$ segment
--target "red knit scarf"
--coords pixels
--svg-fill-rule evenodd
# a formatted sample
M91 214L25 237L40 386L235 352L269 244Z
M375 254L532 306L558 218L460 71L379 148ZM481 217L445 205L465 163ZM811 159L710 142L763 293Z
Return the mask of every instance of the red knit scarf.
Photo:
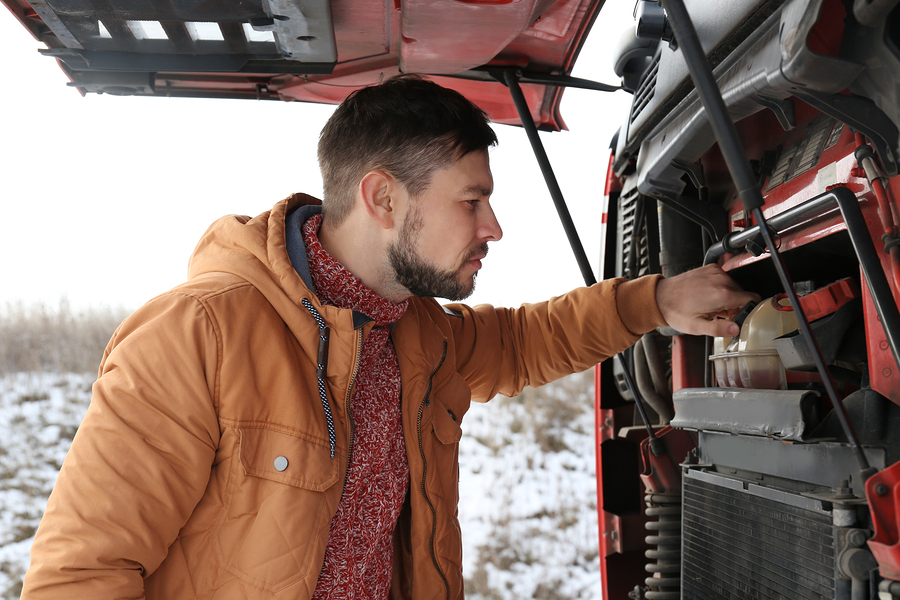
M303 232L311 273L317 296L322 303L363 313L374 320L375 325L365 339L350 408L354 424L354 438L350 465L339 507L331 523L324 564L313 596L313 600L358 599L382 600L388 597L392 575L393 531L408 488L409 470L403 435L400 407L400 374L394 347L389 335L389 325L404 315L408 302L394 303L379 296L348 271L320 245L317 235L323 217L317 215L305 221Z

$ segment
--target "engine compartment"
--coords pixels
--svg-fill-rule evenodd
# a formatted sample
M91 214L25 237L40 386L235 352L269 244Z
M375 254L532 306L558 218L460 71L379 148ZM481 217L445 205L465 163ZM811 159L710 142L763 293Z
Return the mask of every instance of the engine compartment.
M598 456L603 564L608 597L655 598L890 598L900 584L893 466L900 461L900 372L892 350L893 324L884 311L895 311L900 281L896 246L897 204L898 106L889 82L900 79L900 57L891 25L900 19L897 3L882 4L883 19L872 19L856 1L738 2L714 15L703 3L685 1L764 198L763 210L802 306L789 306L758 225L744 208L677 46L656 21L657 50L630 64L641 71L631 112L614 140L609 182L609 224L605 260L606 276L673 275L714 261L763 301L739 316L742 331L737 338L702 339L665 329L649 334L615 364L602 366L598 380ZM831 405L813 359L811 342L798 330L795 309L806 314L858 446ZM620 485L637 485L637 495L608 489L633 455L639 457L640 483L627 476ZM637 31L641 18L660 17L654 2L639 2ZM642 426L634 398L638 396L651 423ZM859 470L860 452L876 474Z

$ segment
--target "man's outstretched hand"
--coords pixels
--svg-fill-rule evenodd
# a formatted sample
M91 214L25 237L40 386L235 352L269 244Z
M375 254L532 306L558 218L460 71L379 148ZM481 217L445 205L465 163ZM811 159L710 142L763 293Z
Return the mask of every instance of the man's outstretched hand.
M731 320L744 305L751 301L760 302L760 295L742 290L718 265L713 264L683 273L677 276L660 280L657 286L656 298L660 311L670 326L679 332L692 335L707 335L716 337L737 336L740 330L738 326Z

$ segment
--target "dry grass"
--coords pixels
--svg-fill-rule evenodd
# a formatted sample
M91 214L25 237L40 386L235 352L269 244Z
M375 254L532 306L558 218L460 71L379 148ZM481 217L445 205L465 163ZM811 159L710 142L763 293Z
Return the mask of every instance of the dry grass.
M66 300L61 300L58 305L10 303L0 307L0 374L20 372L74 372L79 373L96 372L104 349L114 330L128 314L124 309L104 307L75 311Z

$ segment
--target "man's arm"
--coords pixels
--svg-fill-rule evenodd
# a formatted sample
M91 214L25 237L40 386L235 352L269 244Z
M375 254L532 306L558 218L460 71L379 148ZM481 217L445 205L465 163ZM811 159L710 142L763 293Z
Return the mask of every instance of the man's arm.
M139 599L144 597L143 579L158 567L207 486L220 432L214 404L217 362L217 341L213 325L199 301L181 294L168 294L155 300L127 319L113 337L94 387L91 405L68 453L32 547L32 562L25 579L22 599Z
M546 302L524 305L518 309L496 308L484 305L473 308L458 305L451 307L464 314L462 319L452 319L459 371L470 385L475 400L485 401L498 393L514 396L526 386L539 386L575 372L580 372L628 348L644 334L660 326L670 325L682 333L697 335L724 335L734 323L728 320L745 304L759 296L742 290L718 267L713 265L665 279L657 275L626 281L622 279L607 280L586 288L580 288Z
M623 279L606 280L589 287L582 287L544 302L523 305L514 309L480 305L473 308L460 305L450 306L464 317L450 320L454 333L457 367L471 388L473 400L486 401L498 393L510 396L517 394L526 386L537 387L575 372L580 372L612 356L633 344L645 333L666 323L655 302L656 286L660 276L650 276L631 281Z

